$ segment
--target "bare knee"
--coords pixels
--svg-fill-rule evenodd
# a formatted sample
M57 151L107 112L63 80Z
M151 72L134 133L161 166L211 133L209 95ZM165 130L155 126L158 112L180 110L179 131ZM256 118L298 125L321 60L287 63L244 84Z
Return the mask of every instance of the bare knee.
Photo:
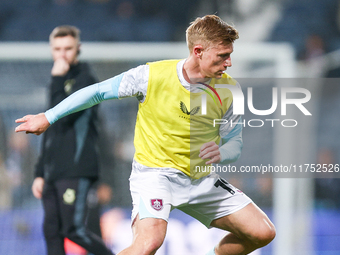
M254 231L248 239L256 249L267 245L268 244L275 238L276 234L275 226L270 222L264 222L263 226L261 226L255 231Z

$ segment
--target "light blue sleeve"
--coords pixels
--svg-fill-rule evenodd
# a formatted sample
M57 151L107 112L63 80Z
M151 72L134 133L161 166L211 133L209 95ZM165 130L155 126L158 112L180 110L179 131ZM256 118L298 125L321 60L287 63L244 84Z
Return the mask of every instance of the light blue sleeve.
M118 99L118 90L122 79L125 73L123 73L114 77L99 83L94 84L77 91L59 103L59 104L45 112L45 116L51 125L59 119L68 115L91 107L103 101L111 99Z
M220 163L224 164L228 164L234 162L239 159L242 149L243 145L242 136L242 131L239 131L239 132L235 134L231 137L232 136L228 135L222 138L222 145L219 149L221 157L221 161Z

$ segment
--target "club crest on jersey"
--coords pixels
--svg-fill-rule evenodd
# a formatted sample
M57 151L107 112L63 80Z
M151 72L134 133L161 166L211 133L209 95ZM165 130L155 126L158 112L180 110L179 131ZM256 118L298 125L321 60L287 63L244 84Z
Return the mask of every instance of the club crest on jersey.
M64 90L67 95L70 95L72 92L73 85L75 84L76 80L74 79L69 79L65 81L64 86Z
M163 200L161 199L151 199L151 204L152 208L158 211L162 210L163 208Z
M63 200L65 204L72 205L74 202L76 198L76 191L73 189L68 188L63 195Z

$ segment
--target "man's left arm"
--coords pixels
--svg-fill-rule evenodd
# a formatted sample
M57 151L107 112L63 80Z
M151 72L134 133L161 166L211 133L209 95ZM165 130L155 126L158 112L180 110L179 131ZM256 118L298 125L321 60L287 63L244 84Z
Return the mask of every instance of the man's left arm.
M240 156L243 145L242 136L242 130L243 126L242 119L240 115L233 115L233 105L231 105L227 112L224 114L223 119L228 120L223 124L219 127L219 132L222 142L220 147L214 142L210 142L206 143L201 147L199 156L203 159L211 159L205 163L207 164L218 163L228 164L236 161Z
M230 138L226 137L222 138L222 145L219 149L220 155L221 158L220 163L227 164L237 161L240 157L243 145L242 136L242 130L239 134L234 136Z
M235 127L231 132L223 137L221 141L222 146L218 146L214 141L206 143L201 147L199 156L203 159L211 159L205 163L208 164L217 163L228 164L234 162L240 157L243 145L242 136L242 131L239 127Z

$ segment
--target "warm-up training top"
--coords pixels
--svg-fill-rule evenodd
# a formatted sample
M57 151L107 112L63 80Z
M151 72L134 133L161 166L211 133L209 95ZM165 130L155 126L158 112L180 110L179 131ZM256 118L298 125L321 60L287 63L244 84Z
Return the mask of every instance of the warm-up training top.
M129 97L136 97L140 103L137 117L134 142L136 151L134 158L138 163L148 167L154 167L175 168L194 178L200 178L210 172L197 172L195 167L205 165L206 160L199 158L199 149L204 143L212 141L219 143L222 137L222 145L220 149L223 164L233 162L240 156L242 145L242 134L241 116L232 114L232 105L233 99L232 94L228 89L216 88L215 84L226 84L239 87L238 83L225 73L221 79L212 79L204 84L189 84L184 78L182 69L186 60L166 60L139 66L105 81L90 86L76 92L58 105L45 113L50 124L67 115L90 107L105 100ZM221 125L214 125L214 119L226 119L225 123ZM202 109L202 96L206 98L206 110Z

